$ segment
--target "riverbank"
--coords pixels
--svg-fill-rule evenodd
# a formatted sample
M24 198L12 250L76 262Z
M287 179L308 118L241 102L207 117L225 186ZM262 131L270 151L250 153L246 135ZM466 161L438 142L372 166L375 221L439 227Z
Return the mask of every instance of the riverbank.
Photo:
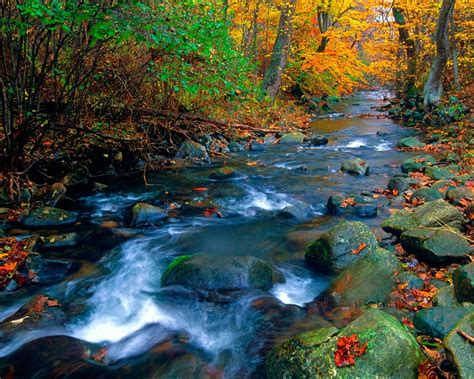
M199 373L209 376L264 375L279 377L282 371L301 373L300 358L316 357L314 367L324 367L327 373L354 373L364 361L362 375L379 373L415 375L421 362L426 370L444 370L447 363L441 344L420 327L413 314L425 308L443 312L448 303L462 317L470 307L458 304L459 290L452 294L451 277L469 258L468 238L455 230L469 231L472 225L469 208L472 192L470 172L435 153L433 158L417 157L427 149L416 140L417 130L400 127L381 113L369 115L380 103L379 99L351 98L340 109L352 116L336 115L316 121L306 135L294 133L264 137L258 148L231 153L231 159L147 175L148 186L143 186L143 178L130 178L108 183L108 188L98 183L82 196L73 198L59 185L44 191L43 205L26 216L7 211L7 233L16 239L4 240L4 257L14 257L10 265L19 275L8 273L2 313L2 370L20 369L19 364L26 351L42 352L39 365L22 369L26 377L42 368L51 373L81 363L78 373L121 375L177 372L184 376ZM355 356L356 367L336 368L335 351L341 335L357 334L361 346L369 344L361 357ZM462 249L459 254L448 254L436 245L448 237ZM278 343L302 332L310 333L268 353L266 370L263 363L265 354ZM465 346L455 335L452 339L457 346ZM433 266L433 256L439 253L438 262ZM441 349L431 349L434 342Z

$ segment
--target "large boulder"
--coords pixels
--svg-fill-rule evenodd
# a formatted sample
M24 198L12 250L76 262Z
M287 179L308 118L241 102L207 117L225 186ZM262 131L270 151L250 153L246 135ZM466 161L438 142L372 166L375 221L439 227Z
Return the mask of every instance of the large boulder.
M34 228L54 228L74 224L77 220L77 214L73 212L66 211L58 208L50 207L41 207L32 210L23 218L22 222L24 226Z
M452 331L448 334L444 340L444 344L448 352L448 356L456 368L460 378L474 378L474 347L470 341L459 334L458 331L461 331L470 336L474 336L474 311L472 311L463 317L455 326Z
M425 146L425 144L420 141L417 137L408 137L401 139L397 144L397 148L420 148Z
M206 148L202 145L194 141L186 140L180 146L179 150L177 154L177 158L187 158L193 160L200 160L208 162L210 159Z
M283 135L280 139L279 143L282 144L296 144L304 142L305 136L303 133L299 132L294 132L292 133L287 133Z
M438 306L431 308L423 309L417 312L413 320L415 328L422 333L433 337L443 339L455 326L464 316L470 312L469 308L460 306L456 307L444 307Z
M358 260L370 251L375 250L378 246L377 240L368 226L361 222L352 222L342 221L331 230L323 234L317 239L309 244L306 250L305 257L307 263L311 266L323 272L340 272Z
M365 176L369 175L370 167L365 161L359 158L357 158L350 160L346 160L342 163L341 167L341 171L353 175Z
M144 202L140 202L133 205L131 211L132 218L131 222L131 226L136 227L154 225L167 218L167 212L160 207L149 204Z
M161 286L180 285L194 289L221 290L254 289L269 290L273 285L273 268L271 264L261 259L250 256L221 256L202 254L183 256L177 258L170 264L161 277Z
M427 167L432 165L436 163L436 159L430 155L422 155L409 158L404 161L401 166L402 172L406 173L413 172L423 172Z
M402 233L400 238L403 248L407 251L414 254L421 260L433 265L444 265L452 263L461 263L466 261L466 256L472 253L474 250L468 242L460 234L455 233L448 229L442 228L417 227L408 230Z
M428 202L416 208L413 212L403 209L393 214L382 223L382 228L387 232L398 235L410 229L418 226L435 227L446 224L457 229L462 229L464 222L464 216L458 209L441 199L429 202Z
M397 281L396 273L402 271L401 264L394 254L379 247L378 249L370 251L356 263L348 267L332 280L330 286L317 298L329 303L334 306L345 306L362 305L370 303L386 303Z
M474 303L474 261L468 264L460 267L454 271L453 276L453 280L454 290L457 300L461 302L469 302Z
M370 309L339 332L334 328L324 328L302 334L295 337L272 349L268 354L266 360L266 371L268 379L295 378L373 378L377 377L416 378L418 365L425 359L415 339L396 318L380 310ZM357 335L361 344L367 343L367 349L362 356L355 358L355 365L337 368L334 358L338 339L342 336L349 336L353 334Z

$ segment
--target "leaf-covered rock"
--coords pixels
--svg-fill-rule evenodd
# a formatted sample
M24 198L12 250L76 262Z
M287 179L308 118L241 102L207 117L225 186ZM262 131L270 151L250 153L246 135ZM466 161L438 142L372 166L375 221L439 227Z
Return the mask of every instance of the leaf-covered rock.
M37 208L30 211L27 216L23 218L22 222L24 226L34 228L52 228L74 224L77 220L77 214L74 212L66 211L58 208L50 207L40 207L42 208Z
M291 339L276 347L269 352L266 359L266 371L268 379L295 378L363 378L384 377L417 378L417 369L424 357L415 339L402 325L397 319L380 310L370 309L338 333L334 328L324 328L302 334ZM334 358L337 347L337 341L342 336L350 336L356 334L361 344L367 343L367 348L364 354L359 357L355 358L355 365L343 367L337 367Z
M422 155L409 158L404 161L401 166L402 172L406 173L415 172L424 172L425 168L436 163L436 159L430 155Z

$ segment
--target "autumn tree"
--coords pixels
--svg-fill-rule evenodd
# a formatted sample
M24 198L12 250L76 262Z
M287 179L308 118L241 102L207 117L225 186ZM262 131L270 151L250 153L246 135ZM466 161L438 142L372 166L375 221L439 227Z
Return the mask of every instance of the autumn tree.
M429 106L437 104L441 99L443 92L443 73L449 57L450 51L450 46L448 32L448 28L451 15L454 9L455 0L443 0L437 22L434 37L436 48L436 55L433 60L428 79L424 87L424 102L425 106Z
M290 50L291 35L292 29L293 17L297 0L289 0L289 2L283 4L281 8L280 19L276 39L273 46L270 62L266 70L262 84L262 90L274 100L280 88L283 73L286 67Z

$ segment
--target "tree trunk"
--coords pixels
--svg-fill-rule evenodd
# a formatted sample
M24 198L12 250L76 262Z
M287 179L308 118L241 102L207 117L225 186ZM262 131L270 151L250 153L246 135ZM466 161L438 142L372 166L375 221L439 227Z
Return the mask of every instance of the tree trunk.
M451 13L450 20L451 28L450 26L451 34L452 53L453 69L453 74L455 90L459 92L461 89L459 74L458 58L458 54L456 38L456 27L454 17L454 8Z
M405 46L407 59L407 66L406 77L401 91L405 94L413 94L416 88L416 70L417 66L416 57L416 49L415 42L410 36L408 30L405 26L406 22L403 14L399 8L393 7L392 11L395 21L398 25L399 37L400 42Z
M319 47L317 48L317 52L320 53L324 52L329 42L329 37L328 37L324 35L328 30L330 25L331 19L331 18L330 14L326 11L318 11L317 15L319 31L323 35Z
M425 106L437 105L440 101L443 93L443 84L442 80L443 72L449 56L450 51L450 47L448 35L448 28L450 16L454 8L455 0L443 0L437 22L435 34L436 54L432 63L428 79L424 87L424 102Z
M296 0L290 0L282 6L277 34L273 47L270 62L264 76L262 84L262 88L265 93L273 99L275 99L280 87L283 73L287 64L290 47L293 14L295 9Z

